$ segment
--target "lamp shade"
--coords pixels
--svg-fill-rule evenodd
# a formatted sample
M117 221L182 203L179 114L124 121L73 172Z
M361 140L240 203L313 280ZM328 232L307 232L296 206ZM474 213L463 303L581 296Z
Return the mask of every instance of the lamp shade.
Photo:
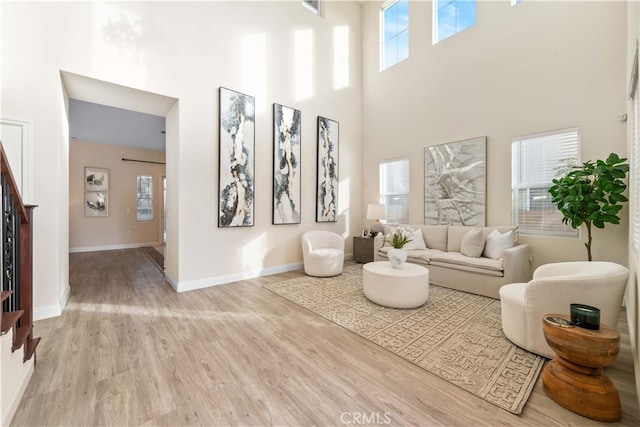
M367 219L380 220L385 220L386 218L386 212L385 205L381 204L368 204L367 213Z

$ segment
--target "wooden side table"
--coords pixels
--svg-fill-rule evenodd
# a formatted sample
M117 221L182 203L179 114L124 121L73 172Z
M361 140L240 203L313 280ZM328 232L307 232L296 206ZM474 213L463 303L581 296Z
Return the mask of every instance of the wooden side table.
M542 374L543 388L547 395L558 404L571 411L595 420L610 422L621 420L621 405L619 395L615 385L603 371L603 368L612 364L618 355L620 347L620 335L614 328L601 324L599 330L584 329L570 324L570 316L561 314L546 314L543 319L543 330L546 341L556 354L555 358L545 366Z
M374 239L367 237L354 236L353 241L353 256L355 261L359 263L365 263L372 262L374 258L373 249L374 251Z

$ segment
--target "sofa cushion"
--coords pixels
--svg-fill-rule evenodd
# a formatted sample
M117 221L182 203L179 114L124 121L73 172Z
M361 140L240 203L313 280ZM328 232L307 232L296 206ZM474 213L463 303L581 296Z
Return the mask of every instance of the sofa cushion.
M471 266L467 265L453 264L446 262L436 261L432 261L428 266L431 272L436 267L443 269L454 271L454 270L477 274L478 275L496 277L500 278L504 277L504 272ZM492 296L480 291L478 288L473 290L466 290L466 292L470 292L497 298L497 296ZM433 283L443 286L447 286L435 281ZM479 277L477 281L479 283L484 283Z
M448 226L447 247L446 252L460 252L462 240L467 233L471 228L467 226L457 226L451 225Z
M481 270L487 270L501 272L503 271L503 263L501 259L498 260L484 257L475 258L466 256L458 252L443 252L431 255L431 263L439 265L458 265L472 267Z
M427 249L423 236L422 230L420 228L416 228L410 237L411 241L404 245L403 249L408 250L420 250Z
M513 231L511 230L501 234L497 229L495 229L487 236L483 253L483 256L494 259L501 259L505 250L514 246L515 240Z
M502 234L512 230L513 236L514 247L518 243L519 235L519 230L518 226L490 226L484 227L485 239L491 233L496 230Z
M428 264L434 254L442 253L442 251L435 249L423 249L421 250L406 250L407 254L407 261L416 261L424 264ZM390 246L384 246L379 249L379 254L388 257L387 251L393 247Z
M423 233L424 240L427 248L433 249L437 249L441 251L447 251L448 229L449 225L420 225L419 228L421 228Z
M384 241L383 247L392 247L391 240L393 235L396 231L398 227L403 227L407 232L410 228L413 231L408 239L412 240L404 245L403 249L407 250L422 249L427 249L423 236L421 229L412 225L385 225L383 229Z
M466 233L461 242L461 246L460 251L463 255L476 258L481 256L483 252L485 244L485 240L484 235L482 229L478 228L473 228Z

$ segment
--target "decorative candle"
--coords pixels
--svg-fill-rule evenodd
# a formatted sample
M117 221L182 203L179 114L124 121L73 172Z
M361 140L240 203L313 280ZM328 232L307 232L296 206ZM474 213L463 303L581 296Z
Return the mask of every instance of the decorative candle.
M588 329L595 330L599 330L600 326L600 311L598 308L582 304L572 303L570 306L570 314L572 323L577 326Z

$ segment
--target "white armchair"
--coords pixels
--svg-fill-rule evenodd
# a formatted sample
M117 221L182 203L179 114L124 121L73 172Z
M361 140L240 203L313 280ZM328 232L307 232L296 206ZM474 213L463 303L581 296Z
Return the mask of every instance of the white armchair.
M325 277L338 275L342 273L344 261L344 252L345 240L339 235L329 231L316 230L305 232L302 236L302 241L303 261L305 273L312 276Z
M547 344L543 332L543 315L552 313L569 314L571 303L586 304L600 309L600 322L616 329L626 287L629 271L623 266L609 262L565 262L542 265L535 270L532 280L527 283L516 283L503 286L499 291L501 302L503 330L508 339L517 345L530 351L549 358L553 358L554 352Z

